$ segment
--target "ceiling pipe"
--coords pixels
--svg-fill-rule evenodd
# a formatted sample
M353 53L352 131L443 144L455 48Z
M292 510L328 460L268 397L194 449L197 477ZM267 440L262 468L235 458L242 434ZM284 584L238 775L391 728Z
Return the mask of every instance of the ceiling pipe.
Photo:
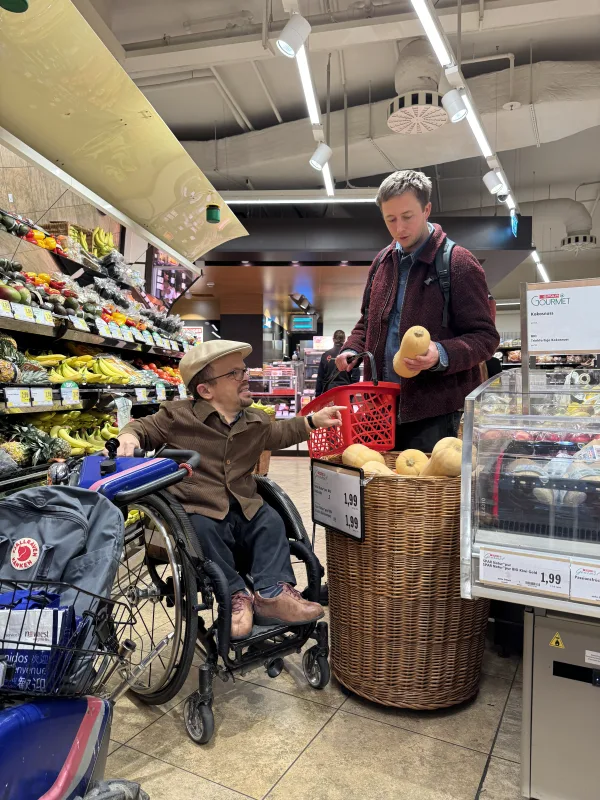
M278 123L282 123L283 120L271 94L262 76L258 65L256 61L251 61L252 65L262 88L275 115L277 119Z
M255 129L229 90L221 77L217 71L216 68L211 66L210 69L224 93L227 95L248 128L252 131Z
M483 29L485 0L479 0L479 28L480 32Z

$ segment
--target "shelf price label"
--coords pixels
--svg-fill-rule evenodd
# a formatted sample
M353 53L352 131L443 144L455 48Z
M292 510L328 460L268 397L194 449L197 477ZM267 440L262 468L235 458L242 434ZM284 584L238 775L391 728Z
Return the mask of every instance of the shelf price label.
M364 522L363 501L364 495L362 481L363 475L361 470L341 466L314 460L311 464L312 508L312 518L315 523L348 536L359 541L364 540Z
M78 317L74 317L70 319L74 329L86 332L89 332L89 328L86 321L83 319Z
M145 343L150 346L154 346L154 341L150 331L146 330L145 329L142 333L143 338Z
M571 574L570 559L502 548L482 548L480 552L479 571L479 580L483 583L492 584L537 593L568 597L570 593Z
M146 402L148 399L147 389L145 387L139 388L135 388L136 401L140 402Z
M7 317L12 318L13 314L10 302L6 300L0 300L0 317Z
M143 334L141 331L136 328L132 328L132 333L135 340L141 343L144 343L144 339Z
M80 404L80 396L79 389L76 383L72 381L68 381L64 383L60 387L62 402L63 406L72 405Z
M22 321L31 322L35 321L34 313L33 312L33 308L19 303L11 303L14 318Z
M185 385L181 384L178 384L178 389L179 395L181 399L187 399L187 391Z
M34 309L35 321L39 324L49 326L54 326L54 322L51 311L37 308L39 309Z
M6 404L7 408L29 407L31 403L30 392L29 388L11 387L7 387L5 390Z
M123 339L127 342L133 343L134 339L133 338L133 334L131 328L125 325L121 326L121 334Z
M172 340L170 340L170 349L174 351L179 352L179 349L178 344L176 341Z
M31 388L30 392L33 406L49 406L53 405L53 395L52 388L39 388Z
M164 384L158 382L155 387L156 391L156 396L158 401L161 402L166 400L166 390Z
M121 330L121 329L117 323L111 321L108 325L109 331L109 335L113 338L123 340L123 336Z
M96 328L99 335L106 337L110 337L110 330L106 322L100 318L96 318L95 323Z
M183 350L186 354L189 351L190 347L188 343L187 342L183 342L182 344Z
M164 347L164 344L162 338L158 333L154 332L152 334L153 341L154 339L154 344L159 347Z

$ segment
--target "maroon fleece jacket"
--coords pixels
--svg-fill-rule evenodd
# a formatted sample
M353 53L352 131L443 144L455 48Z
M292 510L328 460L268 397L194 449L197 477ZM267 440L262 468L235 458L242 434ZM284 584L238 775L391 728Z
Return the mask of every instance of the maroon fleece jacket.
M452 250L449 320L449 328L442 328L443 298L437 279L426 285L426 278L437 277L434 262L436 253L447 237L439 225L434 224L434 231L409 272L400 321L400 339L411 326L420 325L428 329L432 341L440 342L448 352L449 368L442 372L423 371L413 378L401 379L400 416L401 422L410 422L460 410L467 395L481 383L480 364L492 357L499 343L499 337L490 310L485 273L474 256L466 249L457 245ZM388 325L393 305L396 301L399 269L395 242L385 250L372 284L367 327L365 331L364 295L360 318L343 348L361 352L367 350L374 354L379 378L382 374ZM376 259L369 270L369 282L374 270ZM371 373L365 360L365 378Z

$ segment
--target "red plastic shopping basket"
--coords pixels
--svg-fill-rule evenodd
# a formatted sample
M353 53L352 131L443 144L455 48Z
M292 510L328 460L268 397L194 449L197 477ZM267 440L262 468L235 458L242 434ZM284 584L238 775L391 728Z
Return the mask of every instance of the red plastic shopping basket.
M400 384L377 381L373 358L369 352L358 356L369 355L373 382L363 382L339 386L329 390L313 400L299 412L303 417L332 405L345 406L346 410L341 412L342 418L342 426L313 431L308 442L310 457L317 458L341 454L345 448L353 444L363 444L376 451L386 451L394 448L397 401L400 391Z

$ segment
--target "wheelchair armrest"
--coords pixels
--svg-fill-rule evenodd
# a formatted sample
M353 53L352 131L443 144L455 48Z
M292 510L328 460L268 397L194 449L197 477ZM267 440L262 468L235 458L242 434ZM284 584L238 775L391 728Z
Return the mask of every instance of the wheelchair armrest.
M301 517L297 509L291 499L281 487L269 478L255 475L254 477L257 485L258 492L265 502L277 511L284 521L286 533L289 540L303 542L312 551L312 546Z

